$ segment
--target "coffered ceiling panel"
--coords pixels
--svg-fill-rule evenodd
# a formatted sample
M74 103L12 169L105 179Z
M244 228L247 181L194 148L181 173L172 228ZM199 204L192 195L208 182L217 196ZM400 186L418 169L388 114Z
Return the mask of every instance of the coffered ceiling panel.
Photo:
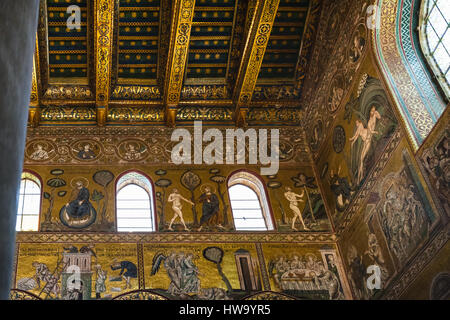
M71 15L71 11L67 12L68 5L67 1L57 0L48 0L47 5L48 33L49 73L49 83L79 83L88 84L88 53L89 55L88 44L89 40L87 27L88 23L94 23L88 20L88 0L80 0L72 1L72 3L77 5L80 9L80 13L81 22L78 28L72 28L67 22Z
M160 0L120 0L119 8L118 43L118 77L119 83L135 84L142 83L156 83L157 75L158 54L160 22Z
M278 10L266 50L258 79L261 82L277 83L277 79L295 81L295 72L302 42L303 35L310 4L310 0L280 0Z

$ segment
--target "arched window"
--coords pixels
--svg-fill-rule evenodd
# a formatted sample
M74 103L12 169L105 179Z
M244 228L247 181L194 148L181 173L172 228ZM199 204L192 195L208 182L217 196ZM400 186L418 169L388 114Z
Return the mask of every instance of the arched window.
M242 171L234 174L228 179L228 189L234 222L236 230L241 231L265 231L274 229L273 223L271 218L270 211L264 187L261 181L254 175L248 172Z
M38 231L41 200L41 183L39 178L31 173L25 171L22 175L19 194L19 199L17 215L16 226L16 231Z
M447 0L424 0L422 4L419 25L419 34L420 42L424 55L434 74L437 80L440 84L447 97L450 98L450 24L450 2Z
M137 172L128 172L119 179L116 186L116 207L117 231L123 231L142 232L155 231L155 225L153 199L153 190L152 185L149 179L143 175Z

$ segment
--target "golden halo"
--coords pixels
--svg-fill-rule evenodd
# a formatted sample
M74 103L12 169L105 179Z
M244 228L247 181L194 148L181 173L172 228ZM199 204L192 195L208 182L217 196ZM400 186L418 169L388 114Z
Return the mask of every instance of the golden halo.
M396 187L396 180L397 176L395 172L393 172L385 176L382 182L378 188L383 198L386 199L386 195L389 189L391 189L393 185L395 189Z
M215 190L213 186L209 184L204 184L200 187L200 191L203 193L205 193L204 189L207 187L209 187L209 188L211 192L211 193L215 193Z
M311 256L315 259L313 260L317 260L318 259L316 255L312 253L308 253L305 255L305 259L306 259L310 256Z
M132 145L136 148L134 149L138 149L139 145L137 142L133 141L126 141L124 145L125 145L125 149L128 150L129 150L129 146Z
M32 146L35 152L38 148L36 147L39 145L41 145L43 150L46 150L48 146L48 143L43 141L38 141L34 142Z
M83 187L88 187L89 183L88 179L87 179L83 177L75 177L77 178L73 178L70 183L71 187L74 188L76 187L76 182L81 181L83 185Z

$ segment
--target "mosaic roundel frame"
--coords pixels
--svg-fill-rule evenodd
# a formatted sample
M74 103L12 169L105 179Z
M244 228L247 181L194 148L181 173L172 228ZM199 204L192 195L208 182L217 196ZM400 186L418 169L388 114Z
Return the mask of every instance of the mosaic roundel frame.
M341 126L339 125L335 127L333 131L333 148L336 153L341 153L343 150L345 146L346 142L346 136L344 128Z

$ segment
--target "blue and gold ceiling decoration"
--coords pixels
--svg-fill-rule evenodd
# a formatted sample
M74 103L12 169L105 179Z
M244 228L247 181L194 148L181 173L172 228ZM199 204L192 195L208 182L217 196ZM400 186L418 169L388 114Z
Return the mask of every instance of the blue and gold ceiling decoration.
M118 45L118 79L119 83L134 84L145 83L152 84L156 84L157 74L160 21L160 0L150 0L146 1L134 0L120 0L119 6Z
M276 83L276 78L284 81L289 80L294 81L295 71L301 44L306 20L308 14L310 2L309 0L280 0L275 20L266 50L260 71L258 81L263 82Z
M225 84L228 70L228 64L229 54L231 47L234 24L236 16L237 0L221 0L215 1L197 0L195 8L190 39L188 60L186 68L185 84L194 84L198 81L209 84Z
M49 71L49 83L64 83L69 84L73 83L88 84L88 45L89 39L87 26L92 21L88 21L88 0L77 0L70 2L79 6L81 14L80 28L68 28L67 22L71 14L67 12L68 1L62 0L47 0L48 35Z
M236 86L246 75L252 85L249 98L244 107L250 110L266 107L285 108L297 118L302 105L301 100L302 81L307 70L309 53L315 38L321 0L82 0L41 0L37 36L37 46L35 58L35 77L32 102L33 125L88 124L99 124L98 109L103 107L107 125L115 123L116 119L131 119L121 115L120 110L139 110L139 114L150 113L157 109L158 117L138 117L140 122L163 123L161 112L166 108L168 91L165 86L176 76L179 83L174 100L175 120L191 120L199 113L203 119L233 123L237 105ZM251 51L257 31L251 24L257 14L262 12L262 5L276 1L273 24L267 37L262 62L258 68L252 68L252 76L244 74L251 52L244 54L246 49ZM175 27L174 15L183 14L179 9L184 6L193 8L193 15L186 33L188 41L183 66L177 66L177 76L172 71L171 64L176 54ZM66 26L71 13L66 10L71 5L79 6L81 13L80 29L71 29ZM88 117L61 117L56 114L59 105L66 114L69 109L91 110ZM100 75L108 86L107 95L99 101L97 91ZM103 44L103 35L108 37L109 49L106 56L98 50ZM108 9L110 18L102 22L102 10ZM214 115L204 116L208 110L214 110Z

